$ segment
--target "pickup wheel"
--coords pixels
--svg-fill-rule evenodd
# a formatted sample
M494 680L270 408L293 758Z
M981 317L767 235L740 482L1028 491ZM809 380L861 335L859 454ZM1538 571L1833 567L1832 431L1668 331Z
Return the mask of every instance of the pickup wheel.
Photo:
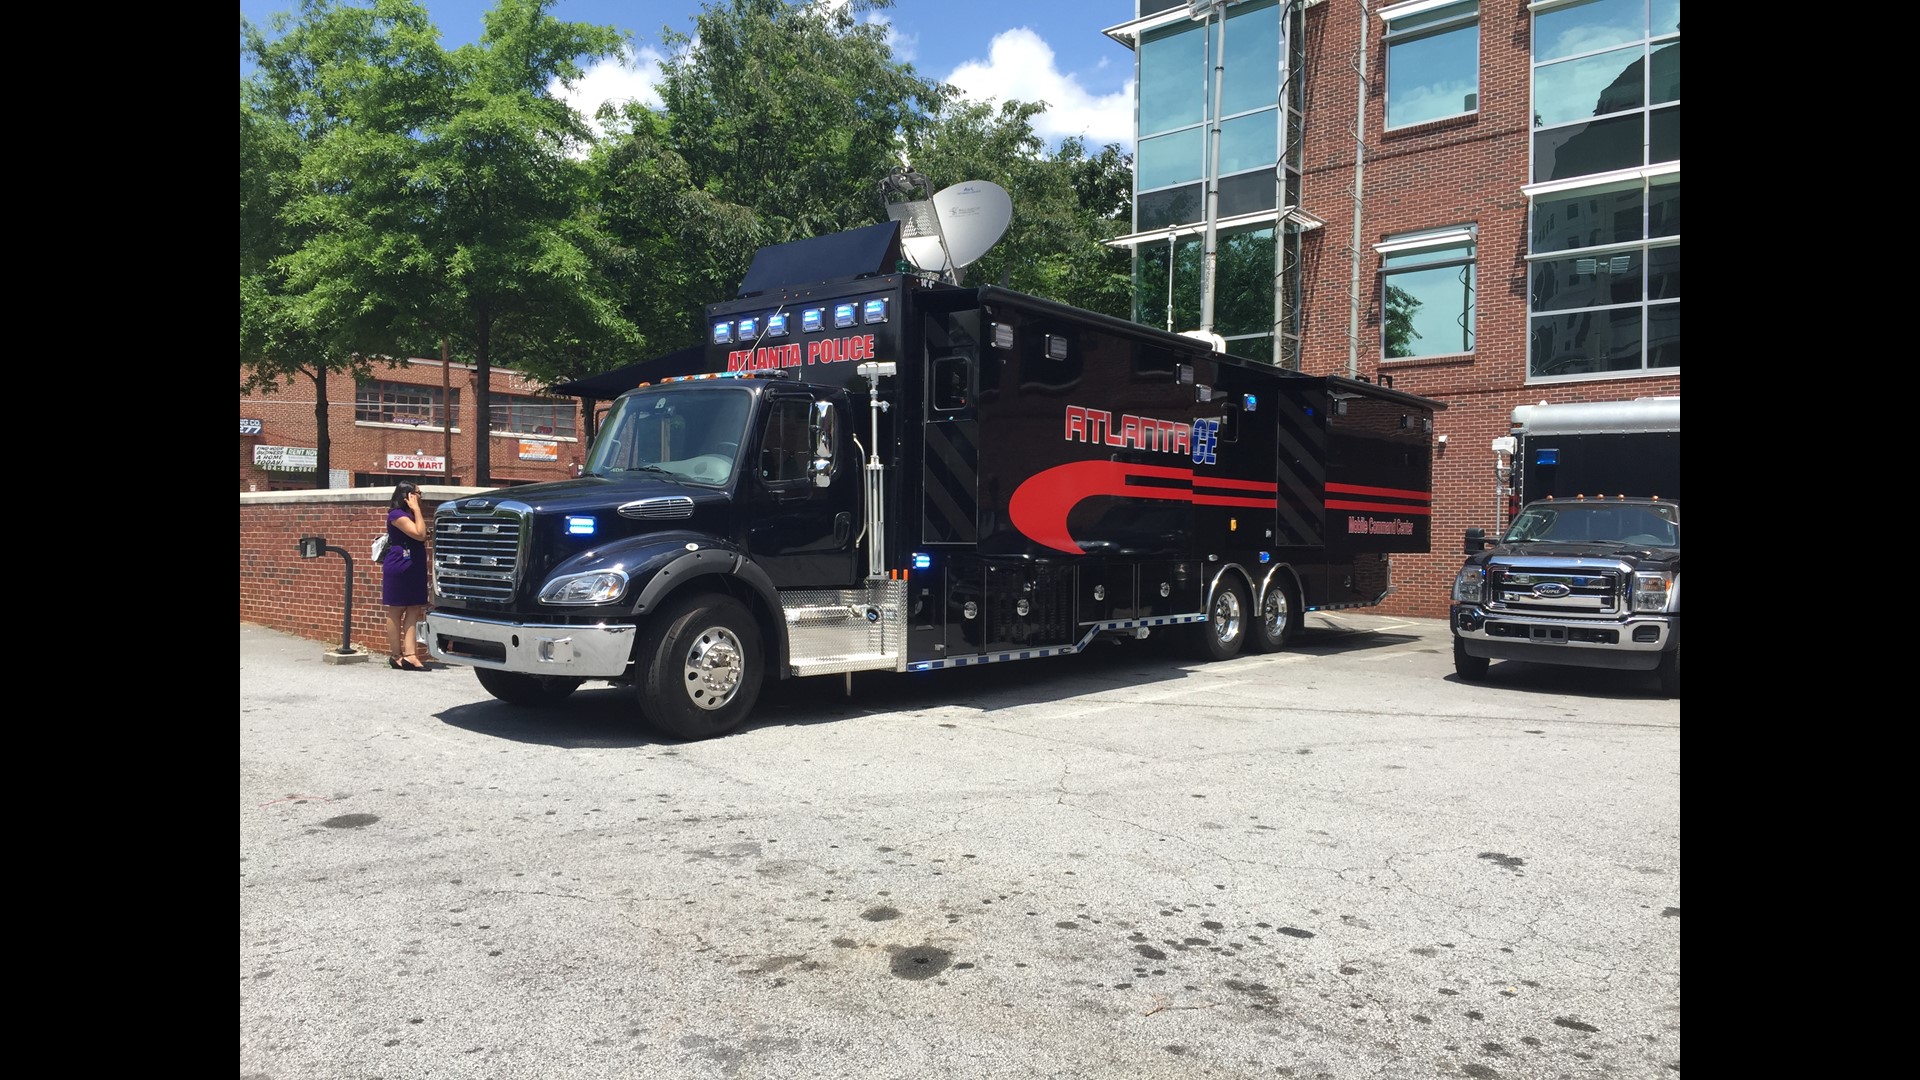
M555 676L540 676L475 667L476 677L484 689L496 699L515 705L543 705L561 701L570 695L583 683L584 679Z
M1257 653L1277 652L1297 639L1301 629L1302 609L1294 588L1288 581L1276 580L1271 585L1252 621L1249 632L1248 647Z
M1466 650L1462 639L1455 635L1452 642L1454 664L1457 676L1465 681L1480 681L1486 677L1490 663L1490 658L1472 656Z
M1680 652L1677 648L1663 655L1656 670L1661 691L1665 697L1676 698L1680 697Z
M745 721L757 698L766 669L759 630L750 612L736 600L715 594L698 594L669 605L650 620L650 629L638 644L636 690L644 720L659 733L682 740L696 740L726 734Z
M1190 628L1190 650L1195 659L1220 662L1238 656L1247 640L1252 612L1245 588L1236 577L1226 577L1216 587L1208 607L1206 620Z

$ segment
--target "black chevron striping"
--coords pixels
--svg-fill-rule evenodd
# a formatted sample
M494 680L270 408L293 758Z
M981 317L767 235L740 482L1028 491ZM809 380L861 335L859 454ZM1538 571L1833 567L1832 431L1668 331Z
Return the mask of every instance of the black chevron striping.
M955 421L929 424L924 427L926 450L924 477L923 538L928 541L976 541L977 479L978 450L972 434L976 421Z

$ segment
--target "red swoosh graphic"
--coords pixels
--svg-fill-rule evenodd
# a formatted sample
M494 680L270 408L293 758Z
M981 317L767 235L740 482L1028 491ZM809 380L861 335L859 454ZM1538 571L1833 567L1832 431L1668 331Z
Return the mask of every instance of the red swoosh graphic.
M1070 554L1086 553L1067 531L1067 517L1076 504L1090 496L1108 495L1187 502L1195 501L1189 488L1156 487L1129 485L1129 478L1157 478L1193 481L1192 469L1134 465L1110 461L1081 461L1058 466L1033 475L1016 489L1009 502L1009 517L1014 527L1036 543Z

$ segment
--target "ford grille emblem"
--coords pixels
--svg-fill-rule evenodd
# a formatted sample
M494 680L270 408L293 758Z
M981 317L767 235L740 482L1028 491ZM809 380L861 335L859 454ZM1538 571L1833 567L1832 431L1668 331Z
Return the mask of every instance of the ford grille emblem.
M461 504L463 509L472 511L483 510L488 508L491 504L489 500L483 499L471 499Z
M1532 591L1536 597L1545 598L1562 598L1568 596L1572 591L1567 585L1556 582L1545 582L1535 585Z

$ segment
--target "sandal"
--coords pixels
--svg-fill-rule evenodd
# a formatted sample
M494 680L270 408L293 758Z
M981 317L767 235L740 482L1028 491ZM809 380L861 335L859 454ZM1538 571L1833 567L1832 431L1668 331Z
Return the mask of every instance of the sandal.
M398 663L397 666L404 670L421 672L425 672L429 670L424 664L415 660L409 658Z

